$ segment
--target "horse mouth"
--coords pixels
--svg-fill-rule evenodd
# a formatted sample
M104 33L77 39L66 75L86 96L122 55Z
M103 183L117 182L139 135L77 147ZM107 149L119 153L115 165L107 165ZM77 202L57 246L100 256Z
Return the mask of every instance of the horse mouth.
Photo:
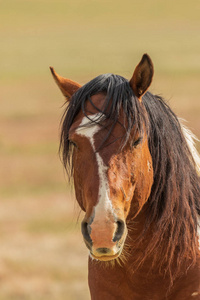
M111 255L107 255L97 256L90 252L91 257L94 259L101 261L110 261L115 259L119 257L122 251L121 250L116 253L117 254Z

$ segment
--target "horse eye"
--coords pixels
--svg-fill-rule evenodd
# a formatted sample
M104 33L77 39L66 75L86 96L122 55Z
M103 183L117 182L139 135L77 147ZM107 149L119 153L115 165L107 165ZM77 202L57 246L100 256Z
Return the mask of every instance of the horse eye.
M70 145L74 146L74 147L78 148L76 143L70 140L69 141Z
M140 137L135 141L133 143L133 147L135 147L142 141L142 137Z

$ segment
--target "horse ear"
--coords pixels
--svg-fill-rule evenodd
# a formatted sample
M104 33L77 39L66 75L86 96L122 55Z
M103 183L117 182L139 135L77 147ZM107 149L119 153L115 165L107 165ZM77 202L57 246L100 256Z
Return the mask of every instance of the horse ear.
M152 81L154 70L152 61L148 54L144 54L141 60L137 66L136 67L132 77L130 81L130 84L136 96L141 100L142 95L146 92L150 85Z
M76 82L73 81L62 77L58 75L55 71L53 67L50 67L51 72L55 81L63 94L63 95L69 99L81 86L81 85Z

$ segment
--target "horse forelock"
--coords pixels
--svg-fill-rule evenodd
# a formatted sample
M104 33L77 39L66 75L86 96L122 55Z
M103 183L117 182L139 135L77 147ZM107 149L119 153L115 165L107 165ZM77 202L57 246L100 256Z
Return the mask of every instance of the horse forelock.
M143 106L141 105L130 87L128 80L118 75L110 74L103 74L93 79L77 91L72 97L64 113L61 121L62 125L60 144L60 150L62 154L62 159L65 167L70 178L73 173L73 167L71 160L73 149L70 144L69 135L69 131L73 123L80 111L81 111L88 120L84 125L86 127L97 124L103 127L102 120L106 119L109 123L110 127L105 138L101 143L105 145L107 140L112 133L112 131L118 121L122 109L127 123L124 136L122 142L122 147L125 145L130 135L131 130L135 127L135 132L139 132L142 137L144 126L147 120L145 116L145 112ZM91 98L92 96L100 93L106 95L103 107L101 109L95 106ZM90 118L91 112L86 110L86 103L89 102L94 110L99 113L99 116L104 116L93 120ZM122 122L121 127L125 126Z

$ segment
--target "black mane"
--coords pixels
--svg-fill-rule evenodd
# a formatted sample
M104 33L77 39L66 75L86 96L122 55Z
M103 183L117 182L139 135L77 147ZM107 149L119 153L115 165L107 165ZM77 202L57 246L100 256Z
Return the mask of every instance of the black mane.
M179 273L183 262L188 267L195 263L198 246L197 234L198 220L198 215L200 215L200 180L195 163L182 130L181 125L177 117L161 97L153 95L147 92L143 98L143 103L148 114L149 128L149 147L153 163L154 177L154 181L148 201L147 210L148 219L146 225L147 229L152 223L156 224L154 233L152 237L152 243L150 243L146 250L147 255L153 252L155 256L160 257L159 266L165 266L166 271L170 271L174 261L174 256L176 253L176 273L171 275L172 279L176 277ZM168 239L168 247L162 245L162 241ZM162 252L162 257L158 254Z
M63 116L61 139L61 146L64 164L67 169L73 170L73 166L71 166L71 148L68 136L70 127L79 111L82 110L86 116L85 105L86 100L91 101L91 96L101 92L107 94L104 108L100 113L105 114L107 119L111 121L114 127L118 118L121 106L128 122L128 127L124 139L124 144L128 139L133 126L142 133L144 125L148 135L149 147L153 163L154 181L149 199L147 205L147 216L146 225L142 239L143 239L151 224L155 224L155 229L152 238L152 242L147 246L145 257L151 253L155 253L155 257L160 257L159 253L162 251L162 257L159 262L160 266L166 266L166 270L170 271L173 261L175 252L177 256L176 266L179 273L181 264L190 259L190 264L194 263L196 258L196 250L198 242L197 237L197 219L200 212L200 181L195 167L195 163L189 149L178 119L169 107L161 97L153 95L149 92L144 95L141 104L134 94L127 80L121 76L110 74L105 74L97 77L82 87L73 95ZM169 240L168 247L161 242L167 239Z

